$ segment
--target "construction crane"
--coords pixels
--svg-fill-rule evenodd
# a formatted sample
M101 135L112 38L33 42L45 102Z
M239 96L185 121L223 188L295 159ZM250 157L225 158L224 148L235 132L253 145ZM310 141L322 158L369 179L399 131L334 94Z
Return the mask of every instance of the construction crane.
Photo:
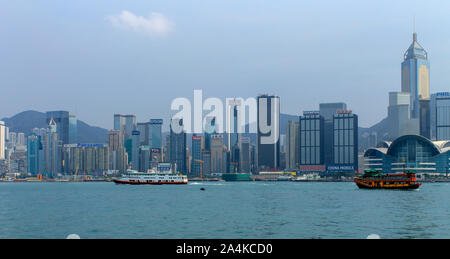
M75 174L74 172L73 180L76 181L77 181L78 165L76 168Z
M199 162L200 164L200 178L203 179L202 174L202 170L204 161L202 160L194 159L195 162Z

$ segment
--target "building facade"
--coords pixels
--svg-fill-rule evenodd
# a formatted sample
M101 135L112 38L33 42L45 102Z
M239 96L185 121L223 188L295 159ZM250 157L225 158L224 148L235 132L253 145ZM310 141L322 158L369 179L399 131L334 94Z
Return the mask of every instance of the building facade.
M325 161L324 156L324 152L325 148L324 143L324 136L325 132L324 125L324 119L318 111L306 111L300 118L299 128L298 153L298 159L301 166L320 165L324 165Z
M150 133L149 138L151 148L157 148L161 150L162 148L163 141L162 140L162 131L163 119L150 119Z
M420 134L420 118L411 118L411 100L409 92L390 92L389 95L388 118L387 116L389 131L389 135L388 139L392 140L398 138L399 136L411 134Z
M320 104L321 111L307 111L300 117L298 153L299 169L300 173L317 173L333 175L346 174L354 174L358 169L358 117L349 110L342 110L338 109L348 107L343 103Z
M333 116L334 134L334 141L333 148L334 160L334 164L330 165L327 165L327 171L330 172L336 171L337 172L354 172L358 170L358 117L350 111L339 111Z
M72 175L76 173L78 175L101 175L110 169L109 166L110 165L109 158L110 156L109 152L109 148L107 144L67 144L63 146L64 158L64 173L68 175Z
M72 144L78 143L78 131L77 127L78 127L77 119L75 115L69 115L69 143Z
M139 145L145 145L149 146L150 144L150 122L138 122L137 125L137 129L140 133L140 141Z
M436 93L431 96L430 105L430 136L432 140L438 140L436 141L445 140L450 140L450 92L442 92L440 93Z

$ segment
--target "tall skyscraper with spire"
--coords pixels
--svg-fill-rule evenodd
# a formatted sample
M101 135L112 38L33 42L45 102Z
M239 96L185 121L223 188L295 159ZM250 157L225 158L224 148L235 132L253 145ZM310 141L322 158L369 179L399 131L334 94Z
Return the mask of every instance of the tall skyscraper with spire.
M45 164L44 172L54 175L61 172L61 166L62 140L58 140L57 124L53 118L51 117L47 128L47 132L44 139L43 144L42 142L44 152Z
M404 60L401 65L401 76L402 92L409 93L411 100L410 104L411 118L421 118L420 104L421 100L426 101L430 99L430 65L428 59L428 54L422 46L417 42L417 33L413 32L413 41L407 50L404 55Z

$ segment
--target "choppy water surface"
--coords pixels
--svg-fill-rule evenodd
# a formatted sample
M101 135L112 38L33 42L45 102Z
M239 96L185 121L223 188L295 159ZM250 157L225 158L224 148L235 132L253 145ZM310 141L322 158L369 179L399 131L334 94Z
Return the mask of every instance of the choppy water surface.
M187 185L133 186L102 182L100 183L0 183L0 238L65 238L68 234L75 233L84 238L365 238L374 232L384 238L450 238L450 183L423 184L419 190L411 191L379 190L359 190L354 183L261 182L225 182L191 183ZM207 190L201 191L201 186Z

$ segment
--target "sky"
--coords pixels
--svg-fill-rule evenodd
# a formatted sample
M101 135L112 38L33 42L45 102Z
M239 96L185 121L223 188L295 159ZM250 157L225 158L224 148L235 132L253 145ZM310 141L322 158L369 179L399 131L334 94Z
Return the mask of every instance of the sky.
M418 34L418 42L428 51L431 69L430 92L450 91L450 1L406 1L322 0L310 1L216 0L140 1L88 0L42 1L2 0L0 12L0 118L9 117L26 110L67 110L89 124L112 129L114 113L135 114L139 122L155 118L165 118L176 112L169 111L173 98L185 97L193 101L193 89L203 89L203 98L255 97L259 94L266 93L280 96L282 113L301 115L304 110L317 110L320 102L346 102L349 109L358 114L360 126L366 127L377 123L387 115L388 95L389 91L400 91L400 67L404 53L411 43L414 29Z

